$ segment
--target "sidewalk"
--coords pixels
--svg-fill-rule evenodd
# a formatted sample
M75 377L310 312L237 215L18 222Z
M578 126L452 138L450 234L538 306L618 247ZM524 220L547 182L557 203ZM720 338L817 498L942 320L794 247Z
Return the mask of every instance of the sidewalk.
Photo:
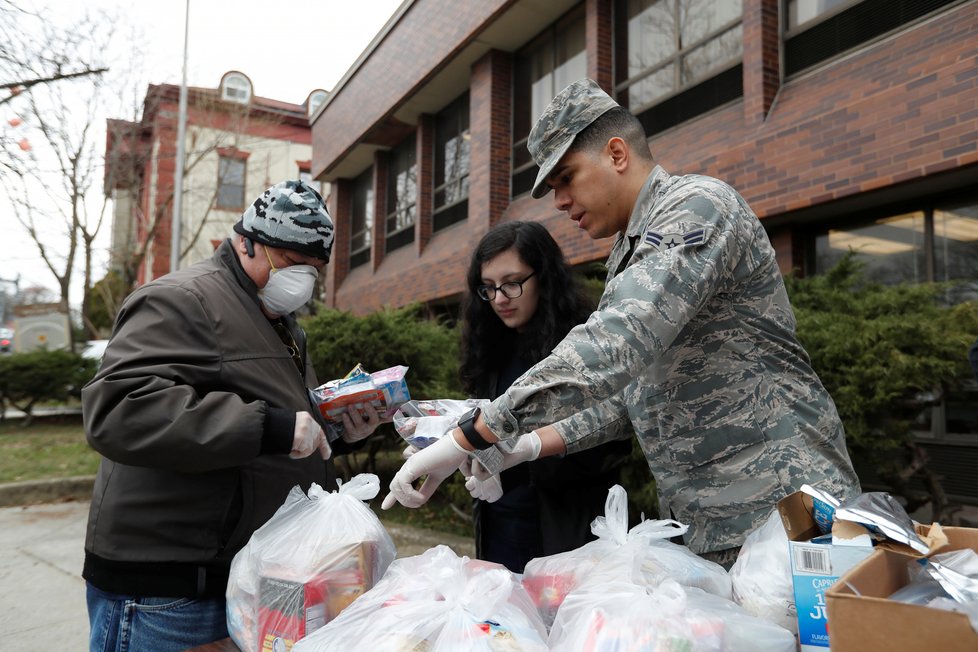
M68 652L87 650L88 623L85 602L85 584L81 577L85 531L88 509L88 500L0 508L0 609L0 630L3 634L1 649L63 650ZM474 546L471 539L390 523L384 523L397 546L398 557L413 556L440 543L448 545L459 554L474 556Z

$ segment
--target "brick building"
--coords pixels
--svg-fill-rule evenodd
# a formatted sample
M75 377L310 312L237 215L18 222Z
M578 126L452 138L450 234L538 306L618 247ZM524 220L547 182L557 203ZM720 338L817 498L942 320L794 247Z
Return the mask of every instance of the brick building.
M978 299L978 0L406 0L329 96L313 120L313 176L334 185L330 208L338 229L326 287L326 304L359 313L419 301L450 306L460 300L469 253L488 228L504 220L529 219L545 223L574 264L603 260L612 242L590 240L552 207L552 196L536 201L528 195L536 170L524 147L532 123L557 91L574 79L589 75L644 122L655 159L670 173L703 173L726 180L746 198L767 228L783 272L814 274L829 268L850 248L857 250L871 277L882 282L941 280L965 281L956 299ZM934 449L950 465L977 458L976 422L961 445ZM978 497L978 482L966 468L948 493ZM949 418L934 419L936 436L948 438ZM972 408L965 420L978 421Z
M247 205L266 188L286 178L302 177L311 182L311 135L309 117L327 97L325 90L313 90L302 106L254 95L250 79L239 71L226 72L216 88L189 88L185 143L185 158L181 214L181 268L211 256L215 246L227 236ZM108 120L104 190L113 198L114 212L110 250L113 265L136 264L132 272L138 285L170 272L172 208L177 147L180 85L149 85L139 121Z

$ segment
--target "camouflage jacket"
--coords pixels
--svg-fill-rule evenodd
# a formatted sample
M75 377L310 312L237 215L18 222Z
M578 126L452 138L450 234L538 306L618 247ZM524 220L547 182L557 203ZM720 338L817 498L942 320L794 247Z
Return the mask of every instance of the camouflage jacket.
M557 426L570 452L601 443L604 423L627 413L656 480L661 518L671 515L690 526L685 542L696 553L741 546L747 533L770 513L776 501L806 483L817 485L844 500L860 491L845 445L843 428L833 401L810 366L809 358L795 336L795 320L770 241L755 214L734 190L719 180L696 175L673 177L657 166L651 173L634 208L626 232L620 235L609 256L607 285L599 306L586 323L573 329L552 354L529 370L483 412L488 427L502 439L560 420L586 407L592 408Z

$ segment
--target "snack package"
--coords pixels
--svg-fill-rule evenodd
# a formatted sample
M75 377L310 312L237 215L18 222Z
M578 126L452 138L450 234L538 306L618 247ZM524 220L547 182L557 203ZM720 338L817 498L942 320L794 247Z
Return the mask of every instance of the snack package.
M499 652L509 651L540 652L547 650L545 629L528 597L513 574L502 566L458 556L447 546L439 545L420 555L396 560L380 582L331 622L296 644L293 652L332 652L338 650L368 650L382 652Z
M565 597L574 590L619 581L652 588L669 579L710 592L729 600L732 592L730 578L722 566L697 556L685 546L672 543L666 539L685 533L688 527L673 520L647 520L628 530L627 495L622 486L616 485L610 488L605 508L605 516L596 517L591 528L597 539L574 550L534 559L527 563L523 576L523 583L546 625L551 625Z
M764 523L749 533L735 562L729 572L732 585L733 600L750 614L768 620L796 633L798 628L795 606L788 540L778 510L774 509Z
M834 514L836 521L850 521L864 526L879 540L886 539L908 545L918 553L925 554L929 552L929 545L916 533L913 522L902 505L886 492L868 492L859 495L836 509Z
M313 483L307 497L298 486L294 487L283 504L263 527L254 533L248 543L233 559L226 593L228 629L237 646L244 652L287 652L299 640L335 618L358 597L376 584L394 558L397 549L377 516L362 502L377 497L380 480L373 474L360 474L331 494Z
M563 652L597 652L607 650L618 652L754 652L761 649L767 652L793 652L797 649L794 635L779 626L748 614L731 601L695 588L682 586L673 580L665 580L656 587L644 587L626 582L599 584L575 591L568 595L558 613L549 637L550 649Z
M327 425L328 440L333 441L341 436L343 427L341 418L351 405L368 404L380 411L382 418L390 418L400 406L411 399L405 378L408 366L396 366L369 374L359 363L343 378L330 381L310 391L311 400L318 408Z
M423 449L438 440L457 427L459 419L472 408L486 406L490 401L484 399L436 399L432 400L411 400L404 404L394 413L393 422L395 429L407 443L419 449ZM497 473L501 468L504 452L512 452L517 440L515 438L498 442L488 449L472 451L472 455L491 473Z

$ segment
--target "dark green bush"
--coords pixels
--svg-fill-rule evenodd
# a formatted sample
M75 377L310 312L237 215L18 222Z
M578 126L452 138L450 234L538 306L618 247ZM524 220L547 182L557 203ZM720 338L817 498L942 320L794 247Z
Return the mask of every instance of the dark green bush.
M949 307L941 302L946 286L935 284L905 284L886 286L864 281L861 265L851 254L826 274L803 279L787 278L788 289L798 322L798 337L811 357L813 366L834 400L846 429L848 445L857 468L872 468L894 493L908 497L908 482L915 476L933 489L924 500L935 500L935 514L940 508L939 487L928 468L913 468L922 458L913 438L914 420L926 406L929 399L945 391L959 389L972 378L966 354L978 331L978 303L972 302Z
M78 394L82 386L94 377L98 362L64 350L37 350L0 357L0 405L10 405L26 413L25 425L30 425L33 407L40 402L52 401L63 402Z

